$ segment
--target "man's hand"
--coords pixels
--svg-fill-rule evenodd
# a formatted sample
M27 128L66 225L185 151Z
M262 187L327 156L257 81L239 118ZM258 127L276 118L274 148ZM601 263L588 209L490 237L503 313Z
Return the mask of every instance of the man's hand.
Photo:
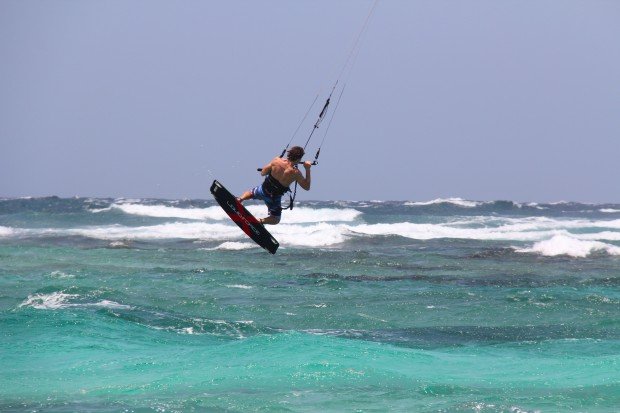
M298 170L297 174L296 179L299 184L304 190L308 190L310 189L311 179L311 174L310 170L311 168L312 162L308 161L306 161L302 163L304 167L306 172L306 176L304 177L302 172Z

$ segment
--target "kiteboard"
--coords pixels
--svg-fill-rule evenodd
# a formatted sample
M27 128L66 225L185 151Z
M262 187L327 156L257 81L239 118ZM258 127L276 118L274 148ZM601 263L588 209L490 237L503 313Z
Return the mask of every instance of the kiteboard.
M216 180L214 180L210 190L218 203L228 215L243 231L247 235L260 246L268 251L272 254L275 254L279 246L278 242L252 214L238 201L236 197L229 192L223 185Z

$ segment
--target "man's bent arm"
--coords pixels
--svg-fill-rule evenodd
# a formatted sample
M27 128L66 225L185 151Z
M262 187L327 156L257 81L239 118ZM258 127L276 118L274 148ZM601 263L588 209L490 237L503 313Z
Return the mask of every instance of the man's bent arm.
M311 182L311 176L310 165L304 162L304 166L306 171L306 175L304 178L300 171L300 173L297 181L302 188L307 191L310 190Z

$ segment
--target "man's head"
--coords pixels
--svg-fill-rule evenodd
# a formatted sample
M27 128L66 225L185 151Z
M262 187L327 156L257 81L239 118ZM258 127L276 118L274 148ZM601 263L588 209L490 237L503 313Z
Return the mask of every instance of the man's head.
M295 146L288 150L287 159L292 162L299 162L302 158L304 156L305 152L303 148L299 146Z

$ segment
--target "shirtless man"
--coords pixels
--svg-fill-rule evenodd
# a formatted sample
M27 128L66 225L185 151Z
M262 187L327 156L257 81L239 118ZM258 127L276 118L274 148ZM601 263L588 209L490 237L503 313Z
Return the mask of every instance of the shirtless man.
M303 163L306 173L305 178L296 165L300 162L305 153L303 147L295 146L288 150L287 159L277 157L261 169L261 176L266 176L265 182L251 190L245 192L238 198L240 202L250 199L254 199L263 200L268 208L269 217L258 219L263 224L269 224L274 225L279 223L282 211L281 202L281 198L283 194L289 191L289 187L292 183L296 182L306 191L310 190L311 178L310 170L312 163L308 161Z

